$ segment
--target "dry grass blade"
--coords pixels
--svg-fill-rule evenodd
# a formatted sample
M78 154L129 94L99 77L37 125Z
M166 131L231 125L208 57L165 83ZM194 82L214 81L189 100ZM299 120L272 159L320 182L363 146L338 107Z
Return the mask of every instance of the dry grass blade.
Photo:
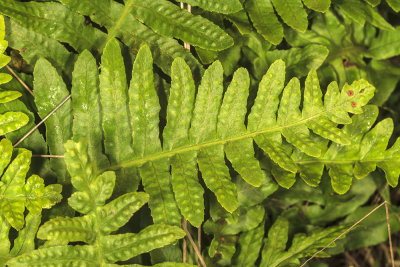
M12 146L15 147L17 146L24 140L29 136L42 124L53 114L65 103L71 98L71 95L69 95L58 105L41 121L35 126L26 134L17 142Z
M315 253L309 258L301 265L299 266L302 267L306 265L306 263L307 263L314 258L320 253L322 252L329 247L335 242L343 236L349 232L356 226L372 214L377 210L384 205L386 206L387 204L387 202L385 201L379 205L372 210L355 223L343 232L329 243L324 247L320 250ZM388 212L386 208L386 215L388 219ZM391 244L390 232L389 233L389 240ZM392 259L392 266L394 267L393 263L395 262ZM388 229L390 228L389 224L389 220L388 223ZM391 254L393 254L392 252L392 248L391 250Z
M27 91L34 97L34 94L30 88L26 84L12 69L12 68L7 65L6 66L7 68L10 72Z
M187 245L186 238L184 238L183 241L183 249L182 247L183 253L182 251L183 257L183 263L186 263L187 261ZM184 218L183 217L182 226L184 229L187 228L187 220Z
M193 239L190 233L187 228L187 224L183 224L183 229L185 232L189 240L195 251L197 256L203 267L207 267L199 249Z
M47 158L64 158L64 155L41 155L33 154L32 157Z
M384 201L385 206L386 216L388 230L389 248L390 252L391 262L392 267L394 267L394 256L392 244L391 234L390 221L388 209L388 202L386 201Z

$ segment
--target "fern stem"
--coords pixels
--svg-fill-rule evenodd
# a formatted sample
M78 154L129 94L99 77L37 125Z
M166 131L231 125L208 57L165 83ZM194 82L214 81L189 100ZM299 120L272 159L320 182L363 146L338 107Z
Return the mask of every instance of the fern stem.
M42 124L52 115L65 103L71 98L71 95L69 95L58 105L41 121L35 126L26 134L18 141L13 145L14 148L20 144L23 141L30 135Z
M34 98L34 94L30 88L26 84L13 70L10 66L6 65L7 68L10 72L18 81Z
M183 224L182 226L184 231L185 231L186 235L188 238L197 255L197 256L201 263L203 267L207 267L207 266L203 258L199 249L193 239L190 233L187 228L187 225Z
M389 202L385 201L385 206L386 216L388 232L389 246L390 251L391 263L392 267L394 267L394 259L392 243L391 234L390 220L389 215L388 207L388 203Z
M43 155L33 154L32 157L48 158L64 158L64 155Z
M201 233L202 229L201 224L198 229L198 246L200 252L201 250ZM198 258L198 266L200 266L200 261Z
M182 247L183 251L183 263L186 263L187 261L187 245L186 238L187 237L183 238L183 249ZM182 221L182 226L183 228L187 228L187 221L184 217Z

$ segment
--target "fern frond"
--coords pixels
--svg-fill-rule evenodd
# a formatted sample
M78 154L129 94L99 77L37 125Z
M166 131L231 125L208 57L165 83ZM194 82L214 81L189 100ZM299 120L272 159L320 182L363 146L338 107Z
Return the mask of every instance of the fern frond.
M234 265L240 267L251 266L255 266L255 263L259 256L259 252L262 247L264 235L264 230L265 224L261 223L259 226L249 231L242 233L239 238L238 243L238 251L234 259Z
M90 49L95 53L98 49L100 44L106 38L106 34L93 27L86 27L84 21L85 21L84 17L69 10L69 9L58 3L52 2L41 3L35 2L26 2L26 3L10 0L5 0L0 3L0 9L2 14L10 17L26 28L30 29L59 41L68 43L75 49L80 52L86 49Z
M22 228L24 224L24 216L25 206L32 214L39 215L43 208L49 208L61 200L61 185L50 185L45 188L43 179L35 175L31 176L25 183L25 178L29 168L31 156L31 152L22 148L18 150L15 159L11 160L13 149L11 142L7 139L0 140L0 173L2 173L0 187L0 215L4 217L11 226L18 230Z
M108 160L102 151L102 146L103 134L101 130L98 126L101 124L100 117L99 77L98 68L95 59L89 51L85 50L77 59L74 70L72 74L72 85L71 92L73 116L73 125L72 129L73 135L72 139L77 142L84 139L88 144L88 154L93 160L94 166L98 169L104 168L109 164Z
M216 51L223 50L233 45L233 41L232 38L217 26L209 21L204 19L200 16L195 16L185 10L180 9L179 7L165 0L130 0L125 4L132 3L132 14L139 20L159 34L180 39L185 42L201 48Z
M61 2L69 8L83 15L89 16L94 22L106 27L108 31L108 40L118 36L126 45L130 47L131 51L136 54L142 44L146 43L150 46L155 62L165 73L169 74L171 65L175 57L183 57L194 73L202 69L198 61L174 39L159 35L139 22L131 13L132 5L132 1L127 1L125 6L110 0L61 0ZM105 41L102 45L103 47L106 43Z
M11 132L15 131L26 125L29 121L28 116L22 112L18 111L17 112L9 111L0 115L0 136L4 135ZM8 45L8 41L4 40L5 34L5 24L3 16L0 15L0 68L2 68L10 62L11 58L4 54ZM14 91L0 91L0 104L7 103L12 101L20 97L22 95L18 92ZM0 85L9 82L12 78L10 74L4 73L0 73Z
M40 248L12 259L8 263L13 266L27 265L32 266L52 266L56 263L60 266L82 265L89 266L101 266L114 263L118 261L124 261L141 254L168 245L185 236L185 231L175 226L159 224L151 225L136 234L130 233L113 235L109 233L116 231L130 220L133 214L149 200L149 196L144 192L127 193L106 204L105 201L111 196L115 182L115 172L106 172L98 175L96 169L91 163L91 159L88 153L88 145L83 142L76 143L71 140L65 143L65 160L71 177L71 181L76 190L68 200L70 206L85 215L78 217L58 217L50 220L40 227L37 238L48 240L55 240L68 243L79 241L87 243L86 245L60 245Z
M290 247L287 251L286 248L288 239L289 221L281 215L275 221L268 233L268 237L264 242L260 266L269 266L273 267L278 266L285 266L289 264L298 265L300 264L299 259L310 256L329 243L334 238L346 229L345 225L327 228L313 232L311 235L307 236L301 233L295 234ZM319 258L326 254L320 253Z
M35 102L39 116L43 119L69 95L69 93L62 79L57 72L57 71L46 59L39 59L35 65L34 74L34 82ZM62 107L58 109L56 113L51 116L45 121L46 129L46 138L50 153L54 155L60 155L64 153L63 143L72 137L72 125L71 104L71 100L68 100ZM57 175L58 179L61 183L65 183L69 177L64 162L57 159L50 159L51 168Z
M265 175L254 155L253 140L274 162L272 173L279 184L285 187L293 186L297 171L311 185L316 186L320 180L316 173L322 173L324 156L329 140L344 147L351 146L353 138L348 132L337 127L338 124L350 124L352 120L347 113L362 113L362 108L373 97L374 87L362 80L344 86L341 92L335 82L329 86L323 102L316 71L312 70L306 78L303 103L299 80L295 77L285 87L285 62L278 60L273 63L261 82L255 101L245 125L249 80L247 72L243 69L238 70L223 97L223 69L219 62L213 63L205 73L194 99L195 87L189 68L181 58L173 63L170 96L167 111L167 123L162 134L162 148L159 136L159 118L160 106L153 82L151 53L147 45L141 48L134 63L130 87L127 89L124 67L118 42L112 39L105 48L100 79L100 97L105 149L113 165L107 169L117 170L127 168L138 169L146 192L150 195L149 204L154 222L175 225L180 225L180 212L195 226L201 224L204 215L203 190L198 181L196 163L208 188L216 195L217 199L226 210L233 212L238 207L237 190L225 161L225 155L237 172L251 185L258 186L265 180ZM318 169L313 176L309 175L313 168L307 171L302 158L310 158L309 166L322 164L322 170ZM85 127L82 122L78 122L76 132ZM132 132L118 130L123 125ZM82 103L88 103L89 99L81 99ZM344 192L335 185L337 192ZM90 88L82 88L84 93ZM170 182L170 165L172 177Z
M105 152L109 159L111 164L115 164L133 157L132 141L131 136L131 128L128 116L127 84L123 59L118 41L114 39L107 44L102 55L102 70L100 76L100 101L102 108L102 127L104 135L104 142ZM126 192L134 191L138 188L139 180L136 175L137 169L132 167L120 170L117 174L118 178L117 191L124 190ZM84 120L79 123L84 125ZM81 131L78 127L77 131Z
M6 28L7 39L9 43L9 46L19 51L25 60L30 64L34 66L39 58L45 58L58 70L66 77L70 77L72 71L73 63L76 59L76 55L68 51L62 44L57 41L26 27L21 25L12 19L6 19L6 23L7 29Z
M386 119L376 124L374 128L370 130L378 115L378 110L376 106L366 106L363 113L352 117L353 124L343 126L343 131L351 140L351 144L346 146L334 143L331 144L323 156L319 159L312 158L295 151L293 156L299 167L300 173L304 181L310 185L316 186L321 179L324 166L326 166L331 177L332 186L337 193L344 193L348 191L351 185L353 177L360 179L363 178L378 167L385 171L387 182L392 186L398 185L398 178L400 174L398 163L400 161L399 150L400 141L398 139L392 147L387 149L389 139L393 131L393 123L391 119Z
M0 266L6 266L7 261L22 254L27 253L35 249L35 237L38 229L41 222L41 217L40 213L36 214L29 213L26 217L25 223L25 227L18 232L18 237L14 241L12 249L9 238L10 225L4 217L5 216L0 216L0 249Z

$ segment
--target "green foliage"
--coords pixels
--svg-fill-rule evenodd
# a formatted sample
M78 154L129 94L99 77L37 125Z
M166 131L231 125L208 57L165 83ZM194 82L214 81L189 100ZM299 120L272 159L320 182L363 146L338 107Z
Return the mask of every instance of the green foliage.
M398 67L388 60L390 58L400 54L399 46L397 41L400 35L398 29L394 31L379 31L378 34L376 29L368 25L364 28L353 22L347 20L342 23L340 18L328 11L327 13L314 19L311 29L303 34L299 39L299 35L293 31L286 33L286 39L292 46L306 48L311 43L326 46L330 52L326 62L321 67L320 72L330 81L332 79L337 80L340 85L344 85L345 82L351 82L357 79L364 78L371 82L377 89L373 102L374 104L381 105L386 101L395 88L398 81L400 72ZM368 62L364 62L364 58L372 59ZM322 81L325 85L328 81Z
M10 112L12 111L0 114L0 135L4 135L8 133L19 129L28 123L29 119L27 115L21 112ZM4 40L5 34L5 25L3 16L0 16L0 68L2 68L10 62L11 58L4 54L8 45L8 41ZM12 91L6 90L8 91L0 90L0 104L2 104L13 101L22 95L18 92ZM7 83L12 79L11 75L4 73L0 73L0 85Z
M28 95L23 87L7 73L0 75L0 98L0 131L6 138L0 140L0 170L0 265L5 266L149 266L197 266L198 255L191 243L179 241L187 234L179 227L188 221L188 233L200 247L200 253L208 266L297 266L325 246L384 199L390 203L392 233L400 230L396 194L399 175L400 149L397 105L400 98L396 90L400 75L398 58L400 51L396 14L400 9L399 0L289 0L186 0L182 1L162 0L47 0L27 1L5 0L0 3L0 13L7 16L0 24L0 68L8 64L28 86L34 88L34 96ZM385 216L382 208L317 257L324 257L384 242L387 238ZM13 145L41 120L46 122L13 149ZM61 185L44 186L44 181L62 183L64 202L44 212L61 199Z
M43 208L49 208L61 200L61 185L50 185L45 187L43 179L36 175L32 175L25 182L25 178L29 168L31 156L31 152L24 149L17 149L15 158L12 161L13 149L11 142L7 139L0 140L0 171L1 175L0 190L0 210L1 216L4 220L3 224L8 224L19 231L24 225L24 215L25 207L34 215L39 216Z
M278 266L299 265L299 258L310 256L326 245L328 243L346 229L346 226L337 226L315 231L315 232L308 236L304 234L300 233L294 236L290 247L286 251L286 244L288 240L289 222L285 217L278 217L269 230L268 237L264 241L264 246L262 251L261 266L269 266L273 267ZM318 255L321 257L326 254L322 253Z
M138 255L171 243L185 235L183 231L177 227L173 226L157 224L148 226L137 234L130 233L110 235L128 222L131 216L147 202L149 197L146 193L138 192L125 194L105 204L106 200L110 197L113 191L116 177L114 172L105 172L99 175L91 163L91 159L88 153L88 145L82 142L76 143L69 140L65 145L65 159L71 178L71 182L76 190L68 200L69 205L74 209L84 215L80 217L57 217L48 221L40 227L37 236L41 239L66 243L66 245L47 246L36 250L30 251L12 259L7 263L13 266L51 266L56 263L61 266L67 266L81 264L88 266L97 266L127 260ZM67 245L68 243L78 241L87 243L87 245Z

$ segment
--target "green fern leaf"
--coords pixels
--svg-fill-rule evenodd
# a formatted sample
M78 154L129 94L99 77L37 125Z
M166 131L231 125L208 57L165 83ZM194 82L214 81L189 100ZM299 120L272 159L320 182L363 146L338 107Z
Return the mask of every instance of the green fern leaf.
M249 16L252 21L254 26L259 33L268 41L277 46L282 41L283 37L283 27L276 16L272 5L271 0L249 0L245 2L246 10L249 14Z
M79 265L92 266L104 266L119 261L124 261L143 253L168 245L185 236L185 231L175 226L159 224L151 225L136 234L129 234L108 235L117 230L129 221L133 214L149 201L149 196L144 192L127 193L104 205L104 201L110 197L114 186L115 176L114 172L106 172L100 175L96 174L91 163L91 159L88 153L88 145L82 142L76 143L71 140L65 144L65 160L71 176L72 185L78 190L69 198L69 204L74 208L78 207L78 211L84 211L85 215L81 217L57 217L46 222L38 231L38 238L58 242L63 241L64 245L43 247L10 260L15 266L22 265L37 266L41 262L42 266L50 266L55 263L61 266ZM88 243L86 245L72 246L64 244L77 241ZM78 204L78 200L88 207L85 211Z
M217 136L217 126L218 112L220 108L220 103L222 98L223 86L223 72L222 65L217 61L207 69L202 79L196 99L191 126L189 134L192 144L199 144L207 141L214 140ZM220 144L212 147L206 147L200 150L198 156L198 163L204 182L211 191L214 192L218 200L228 211L232 212L237 208L238 204L236 194L236 187L230 180L229 170L225 164L224 157L224 146Z
M161 263L153 265L153 267L194 267L199 265L194 265L186 263L174 262L165 262ZM137 264L132 264L134 265L129 265L129 267L145 267L145 266Z
M29 117L22 112L14 112L8 111L0 115L0 136L17 130L21 128L26 125L29 121ZM2 68L10 62L11 58L3 54L8 46L8 42L4 40L5 34L5 24L3 16L0 15L0 68ZM18 92L12 91L0 91L0 104L9 102L18 98L22 95ZM4 73L0 73L0 85L7 83L13 78L8 74Z
M201 48L216 51L223 50L233 45L233 39L217 26L199 16L195 16L173 4L167 1L159 0L134 0L128 2L133 4L132 13L136 18L151 28L156 32L162 35L178 38L185 42ZM162 9L162 14L158 11Z
M72 12L67 8L60 4L52 2L45 3L31 2L21 2L10 0L5 0L0 3L0 9L2 14L10 17L26 28L30 29L59 41L68 43L74 48L79 51L83 51L85 49L92 49L94 53L98 49L98 45L107 37L104 33L93 27L86 27L84 21L85 21L84 17Z
M14 240L14 244L12 250L11 248L10 254L12 257L16 257L25 253L27 253L35 249L35 240L36 234L41 222L41 216L38 214L28 213L25 220L25 227L18 232L18 237Z
M259 252L261 249L263 243L264 229L264 223L261 223L260 225L252 230L242 233L239 238L238 242L238 246L239 250L234 259L234 266L241 267L251 266L255 266L255 263L259 256Z
M246 70L241 68L235 72L232 80L226 92L225 91L223 102L220 109L218 117L217 130L219 138L227 138L232 137L238 134L246 134L246 129L244 121L247 111L247 100L249 92L250 80L249 76ZM252 139L250 138L234 142L230 142L225 145L225 152L228 159L234 168L246 182L256 187L260 186L264 179L264 175L260 167L259 163L254 157L254 151Z
M7 39L9 42L9 46L19 51L23 58L29 63L34 66L39 58L45 58L63 74L69 78L72 71L73 62L76 60L74 53L70 53L61 43L42 34L38 33L27 27L22 26L12 19L6 19L7 33Z
M150 225L137 234L133 234L131 233L115 235L105 237L102 241L102 245L104 250L104 256L105 260L110 262L123 261L144 253L148 252L154 249L159 248L172 243L176 240L184 237L185 233L183 230L175 226L165 225Z
M385 171L388 182L392 187L398 185L398 178L400 171L396 166L399 160L398 152L400 143L398 140L391 148L387 149L388 140L393 130L393 124L391 120L387 119L378 123L373 130L369 131L377 117L378 111L375 106L368 106L364 108L364 113L352 117L352 124L344 125L343 132L352 140L351 144L346 146L338 144L332 144L321 158L317 159L298 154L294 158L300 168L300 172L304 180L309 184L315 186L319 183L325 165L329 170L332 186L336 192L343 194L349 190L353 177L362 178L374 170L377 166Z
M400 1L398 0L386 0L386 1L391 8L396 12L399 12L400 10Z
M303 0L304 5L313 10L320 12L326 12L329 8L331 4L331 0Z
M375 26L384 30L394 30L393 26L390 25L376 10L366 3L359 0L348 0L344 1L340 0L335 2L335 3L343 13L351 19L360 24L363 25L368 22Z
M171 85L171 92L168 103L170 103L167 110L167 123L163 132L164 145L165 150L170 150L184 146L189 144L189 130L193 109L195 90L195 86L191 76L190 69L183 59L178 58L173 62L171 74L172 78ZM171 181L177 204L183 216L194 226L199 227L204 219L204 208L203 197L204 191L198 180L197 162L196 160L197 156L195 152L190 152L170 157L171 171Z
M185 0L181 2L183 2L191 5L200 7L205 10L216 12L224 14L229 14L238 12L243 9L242 8L241 2L238 0L219 0L215 1L205 0Z
M381 0L366 0L367 3L374 7L380 4Z
M72 77L72 87L71 91L73 116L73 141L85 140L88 144L89 150L89 156L94 160L93 164L98 170L109 165L108 160L102 152L102 145L103 135L101 130L98 126L100 125L100 110L99 87L99 76L96 61L90 52L86 50L78 57Z
M42 208L49 208L53 205L61 200L61 185L50 185L44 188L43 179L35 175L30 177L25 184L25 177L29 169L31 155L30 151L23 149L18 150L18 153L14 160L11 160L13 149L11 142L7 139L0 140L0 173L2 173L0 188L0 211L2 216L4 216L11 226L18 230L22 228L24 224L24 216L25 206L32 213L38 216L41 212Z
M41 222L41 214L35 215L29 213L26 217L25 223L25 227L18 232L18 236L14 239L13 246L11 250L10 249L11 246L9 238L10 225L4 217L0 215L0 234L1 238L0 245L0 266L10 266L6 264L9 260L22 254L30 252L35 249L35 237L38 229Z
M3 114L0 114L0 135L4 135L11 132L19 129L28 123L29 119L27 115L21 112L7 112Z
M62 79L57 72L57 71L46 59L39 59L36 64L34 71L34 81L35 103L38 109L39 116L43 119L69 95L69 93ZM46 138L50 153L54 155L61 155L64 153L64 149L63 145L72 135L71 101L69 100L62 106L56 112L45 121L46 129ZM59 182L64 183L67 181L68 175L64 162L57 159L50 159L51 169L57 174Z
M308 25L307 14L302 4L301 0L292 0L288 1L282 0L271 0L274 6L276 11L281 17L283 21L291 27L301 32L305 32Z
M118 41L114 39L108 43L104 50L102 57L102 71L100 77L100 100L102 107L102 125L104 136L104 142L105 152L109 159L111 164L115 164L127 160L133 156L131 133L131 128L128 117L128 109L127 105L128 101L126 93L127 89L127 84L125 70L120 48ZM136 173L136 168L131 167L120 170L117 174L118 178L117 191L122 191L129 192L137 189L139 182Z
M148 195L142 192L135 193L128 193L123 195L112 201L106 205L99 211L100 213L101 220L100 225L100 229L103 234L108 234L112 232L117 230L128 222L133 213L139 210L143 205L147 203L149 199Z
M315 231L315 232L308 236L300 233L295 235L292 241L292 243L288 250L286 250L286 244L288 240L289 221L280 215L275 221L268 233L268 237L264 242L264 246L260 266L269 266L273 267L278 266L287 266L289 264L300 265L299 259L310 256L329 243L334 238L347 228L344 226L337 226ZM323 256L323 253L318 256Z
M23 95L20 92L16 91L3 91L1 92L0 93L0 104L9 102L14 100L18 98Z
M170 67L175 57L183 57L191 68L193 72L197 72L203 68L195 58L175 40L170 38L159 35L139 22L131 13L132 5L132 0L123 5L109 0L61 0L61 2L69 8L83 15L89 16L94 22L107 28L108 32L107 40L117 37L121 39L126 45L128 45L133 53L137 53L141 45L145 43L150 45L155 63L166 73L170 74ZM101 46L105 46L105 41Z
M35 250L31 252L12 259L6 263L12 266L28 266L37 267L41 266L48 267L56 265L62 267L66 267L75 265L80 266L95 267L101 264L98 260L99 256L96 251L96 247L92 246L53 246L55 247L44 248Z
M134 149L137 156L141 157L162 152L158 131L160 106L153 82L152 59L150 50L147 46L143 46L139 51L133 66L132 74L132 78L129 90L130 113L132 129L132 136ZM169 166L167 159L148 162L139 168L145 190L150 196L149 205L152 211L153 219L155 223L165 223L173 225L180 225L180 215L173 196L170 183Z

